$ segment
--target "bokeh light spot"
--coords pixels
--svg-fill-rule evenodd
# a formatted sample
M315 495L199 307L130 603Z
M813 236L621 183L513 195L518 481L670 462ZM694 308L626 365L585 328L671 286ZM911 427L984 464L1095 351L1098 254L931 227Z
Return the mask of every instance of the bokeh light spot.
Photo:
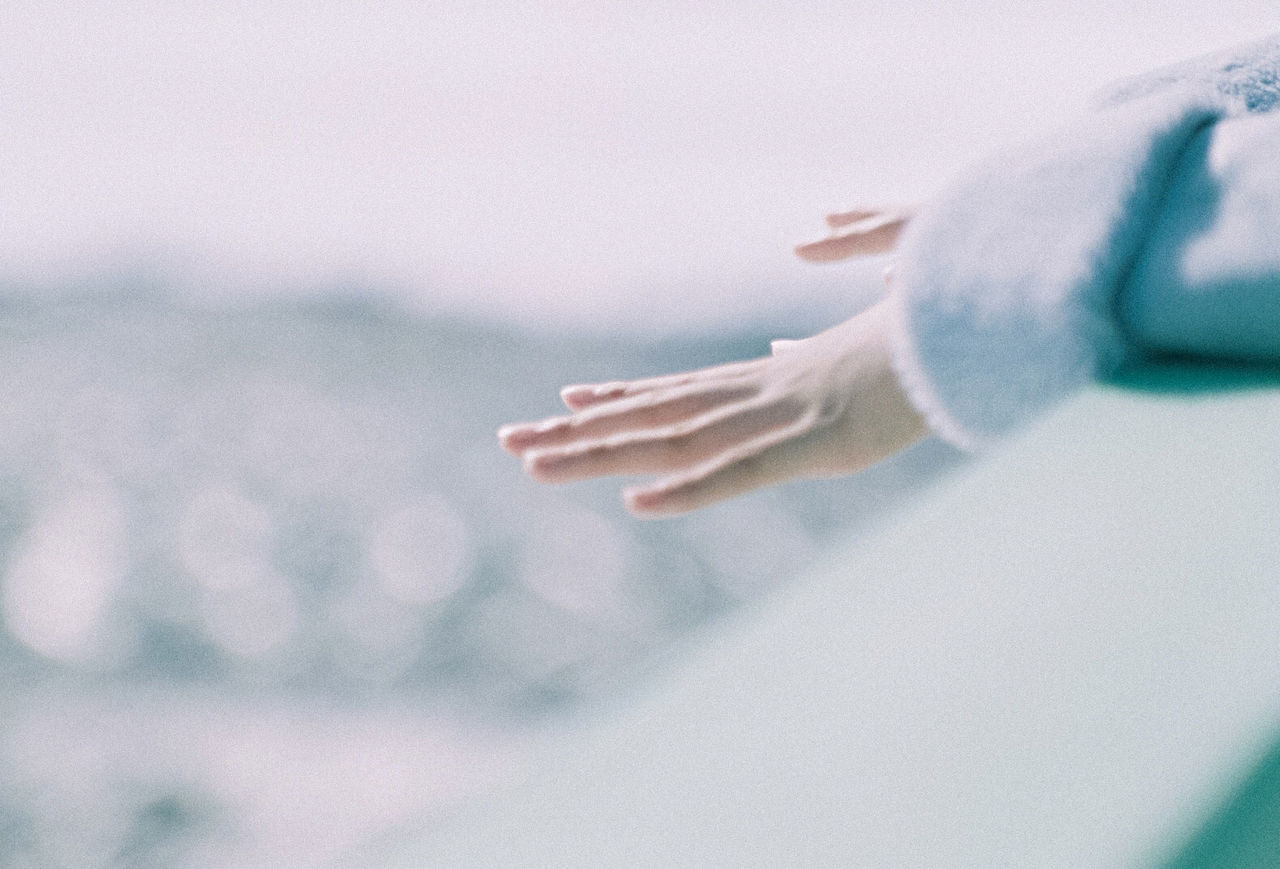
M521 576L524 584L545 600L563 609L580 616L609 621L620 620L629 608L622 588L626 567L626 541L616 525L597 513L581 508L562 506L542 512L528 535L530 543L524 554Z
M472 560L467 525L448 502L435 494L425 494L381 517L374 525L369 539L369 561L381 589L392 598L406 603L425 604L446 598L460 587L466 578Z
M178 531L179 556L184 567L205 586L212 589L226 589L246 584L263 569L274 528L270 516L264 508L232 489L220 487L211 487L197 492L181 518Z
M300 616L293 594L286 579L273 571L263 569L239 586L208 592L202 607L206 634L225 651L238 658L255 658L277 650L293 638L298 629Z
M4 623L17 639L38 653L70 664L104 663L103 658L119 652L125 638L111 630L108 616L126 568L126 527L122 497L113 487L105 486L78 491L39 517L19 544L3 589Z

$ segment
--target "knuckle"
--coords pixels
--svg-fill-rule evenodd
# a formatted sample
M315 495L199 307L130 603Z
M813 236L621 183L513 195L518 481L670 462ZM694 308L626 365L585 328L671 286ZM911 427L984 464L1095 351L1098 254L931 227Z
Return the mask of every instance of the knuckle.
M821 408L814 407L806 409L804 413L796 420L796 433L798 434L825 427L831 420L824 417Z
M841 395L829 395L824 397L822 401L815 407L816 420L817 424L829 424L842 417L845 413L847 406L847 399Z
M689 423L682 423L672 427L667 435L662 441L665 445L673 449L682 449L689 446L696 433L697 429Z
M670 426L661 440L669 449L677 452L694 448L710 424L705 420L685 420Z
M652 443L652 453L654 457L665 465L677 465L682 462L689 449L689 443L687 436L674 438L663 438Z
M607 458L616 452L620 446L617 442L607 441L600 441L588 445L577 453L577 458L584 461L596 461Z
M784 395L773 402L773 409L786 421L794 421L802 418L811 409L811 404L803 399L793 395Z

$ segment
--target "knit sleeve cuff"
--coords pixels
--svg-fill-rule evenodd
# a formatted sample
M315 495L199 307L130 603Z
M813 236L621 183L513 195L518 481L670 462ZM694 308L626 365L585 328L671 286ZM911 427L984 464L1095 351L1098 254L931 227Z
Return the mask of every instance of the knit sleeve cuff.
M1157 213L1181 152L1197 132L1217 119L1221 105L1207 100L1153 98L1111 107L1037 145L989 162L922 211L905 232L892 293L894 362L905 391L936 433L963 449L977 450L1003 437L1080 386L1118 366L1129 348L1115 313L1118 290L1130 270Z

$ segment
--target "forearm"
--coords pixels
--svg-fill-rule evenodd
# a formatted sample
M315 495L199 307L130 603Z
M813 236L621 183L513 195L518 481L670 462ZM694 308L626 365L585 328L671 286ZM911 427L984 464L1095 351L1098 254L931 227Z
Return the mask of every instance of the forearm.
M1062 398L1152 348L1239 358L1275 357L1276 337L1276 153L1280 153L1269 116L1247 117L1280 105L1280 38L1125 82L1098 110L1042 142L989 161L923 209L904 235L898 272L895 362L914 402L939 434L962 447L977 448L1003 437ZM1215 125L1225 133L1215 147L1224 164L1204 163L1205 143ZM1186 168L1206 164L1211 185Z
M894 363L914 400L939 435L966 449L978 449L1003 438L1080 387L1118 367L1131 349L1114 313L1117 293L1147 234L1173 167L1195 133L1216 118L1212 106L1163 101L1126 107L1085 119L1050 139L988 163L923 209L903 237L894 293L898 313Z

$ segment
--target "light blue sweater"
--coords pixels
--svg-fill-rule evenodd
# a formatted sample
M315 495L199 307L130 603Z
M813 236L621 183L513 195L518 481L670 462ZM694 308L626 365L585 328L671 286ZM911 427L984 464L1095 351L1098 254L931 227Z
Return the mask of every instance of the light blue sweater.
M988 161L923 209L903 239L895 291L895 363L912 399L940 436L971 450L997 440L1082 385L1107 375L1127 361L1158 353L1280 363L1280 111L1280 42L1280 36L1120 83L1098 101L1097 110L1042 142Z

